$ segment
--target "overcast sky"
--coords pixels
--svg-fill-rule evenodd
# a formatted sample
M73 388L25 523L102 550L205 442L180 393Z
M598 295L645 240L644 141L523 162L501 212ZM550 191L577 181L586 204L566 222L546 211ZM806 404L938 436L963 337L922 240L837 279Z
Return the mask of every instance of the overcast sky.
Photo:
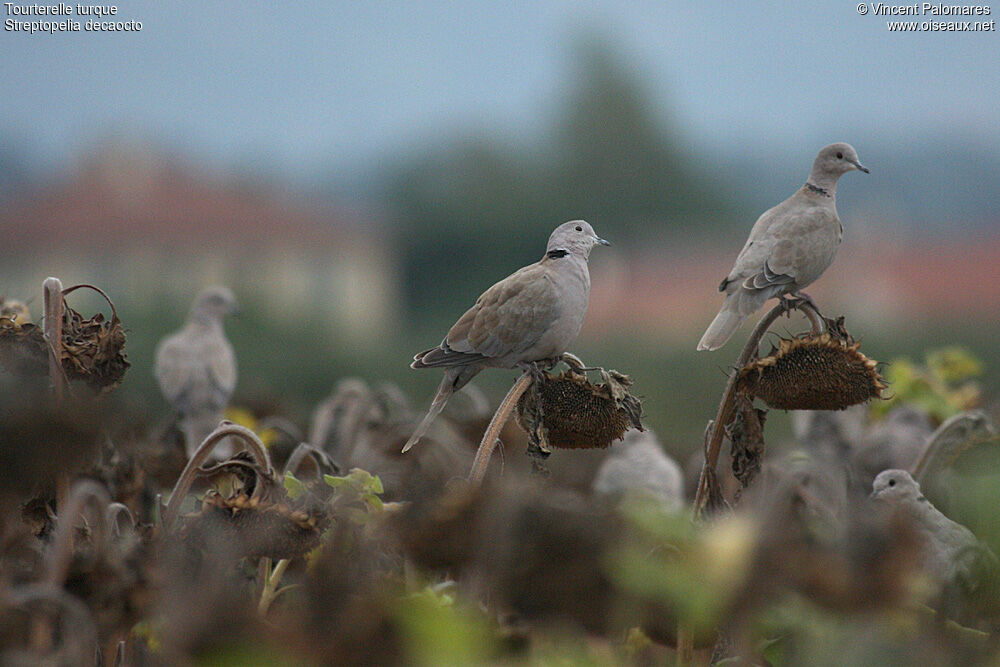
M917 146L925 138L951 137L1000 149L1000 33L889 33L884 17L858 15L856 2L621 2L398 2L302 0L287 10L269 2L120 2L118 20L142 20L141 33L33 35L4 31L0 38L0 140L16 145L42 166L59 166L101 137L128 128L157 138L211 164L226 165L263 156L277 169L290 174L354 163L370 165L376 157L435 140L438 131L456 125L520 137L538 130L565 89L572 40L591 29L603 33L674 117L668 125L683 131L687 143L720 153L752 150L810 152L829 140L879 139Z

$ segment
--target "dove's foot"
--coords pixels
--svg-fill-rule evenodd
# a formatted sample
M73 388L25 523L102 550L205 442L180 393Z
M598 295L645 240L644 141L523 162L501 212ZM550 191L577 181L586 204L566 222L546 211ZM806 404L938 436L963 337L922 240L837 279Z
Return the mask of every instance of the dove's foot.
M786 315L790 317L790 313L795 309L796 305L796 300L785 295L779 295L778 299L780 304L782 308L782 315Z
M577 371L582 372L585 370L585 366L581 359L575 355L569 352L566 352L561 355L561 360L569 367L571 371Z
M603 371L603 367L589 367L585 366L581 359L572 353L566 352L559 359L566 364L571 373L584 374L591 371Z
M581 359L572 353L566 352L560 358L561 361L566 364L570 373L578 375L585 375L587 371L603 370L595 367L588 367L583 363Z
M792 292L788 294L779 296L779 301L784 309L784 313L787 314L792 310L797 309L803 304L807 304L818 314L820 313L819 308L811 296L803 292Z

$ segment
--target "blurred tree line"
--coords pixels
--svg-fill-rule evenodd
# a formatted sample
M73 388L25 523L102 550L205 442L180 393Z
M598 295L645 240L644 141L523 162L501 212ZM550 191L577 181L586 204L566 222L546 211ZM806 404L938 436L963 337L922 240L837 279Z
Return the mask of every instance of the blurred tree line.
M682 140L624 60L603 40L592 35L574 46L570 91L556 110L554 123L542 147L502 145L482 138L463 137L415 156L389 175L385 196L393 212L398 230L406 300L411 314L455 317L456 304L470 304L489 284L541 256L546 237L555 226L569 219L584 218L614 244L663 243L672 233L716 229L732 222L736 208L725 187L716 186L704 165L687 153ZM443 300L441 288L447 284L449 290Z

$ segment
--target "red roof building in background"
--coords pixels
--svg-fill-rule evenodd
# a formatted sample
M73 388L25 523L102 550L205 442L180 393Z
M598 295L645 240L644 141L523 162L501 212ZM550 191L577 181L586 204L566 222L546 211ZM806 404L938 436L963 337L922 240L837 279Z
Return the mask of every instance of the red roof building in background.
M281 315L293 316L305 311L325 319L349 335L364 337L392 324L396 311L397 286L396 263L383 226L374 219L336 209L327 203L299 195L266 189L262 184L208 173L163 157L143 147L114 146L84 162L69 178L14 197L0 212L0 237L3 246L2 291L10 295L35 294L46 275L58 275L67 284L78 282L128 286L125 299L168 298L184 304L206 283L229 283L242 298L262 298Z

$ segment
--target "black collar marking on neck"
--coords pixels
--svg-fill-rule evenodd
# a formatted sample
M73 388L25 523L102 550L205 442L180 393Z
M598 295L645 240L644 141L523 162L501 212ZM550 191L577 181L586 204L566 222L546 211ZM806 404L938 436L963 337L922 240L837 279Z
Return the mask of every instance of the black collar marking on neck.
M568 250L562 248L558 248L547 252L546 256L551 259L556 259L564 257L569 254Z
M817 186L807 181L805 187L814 192L822 196L826 197L830 197L829 192L825 189Z

